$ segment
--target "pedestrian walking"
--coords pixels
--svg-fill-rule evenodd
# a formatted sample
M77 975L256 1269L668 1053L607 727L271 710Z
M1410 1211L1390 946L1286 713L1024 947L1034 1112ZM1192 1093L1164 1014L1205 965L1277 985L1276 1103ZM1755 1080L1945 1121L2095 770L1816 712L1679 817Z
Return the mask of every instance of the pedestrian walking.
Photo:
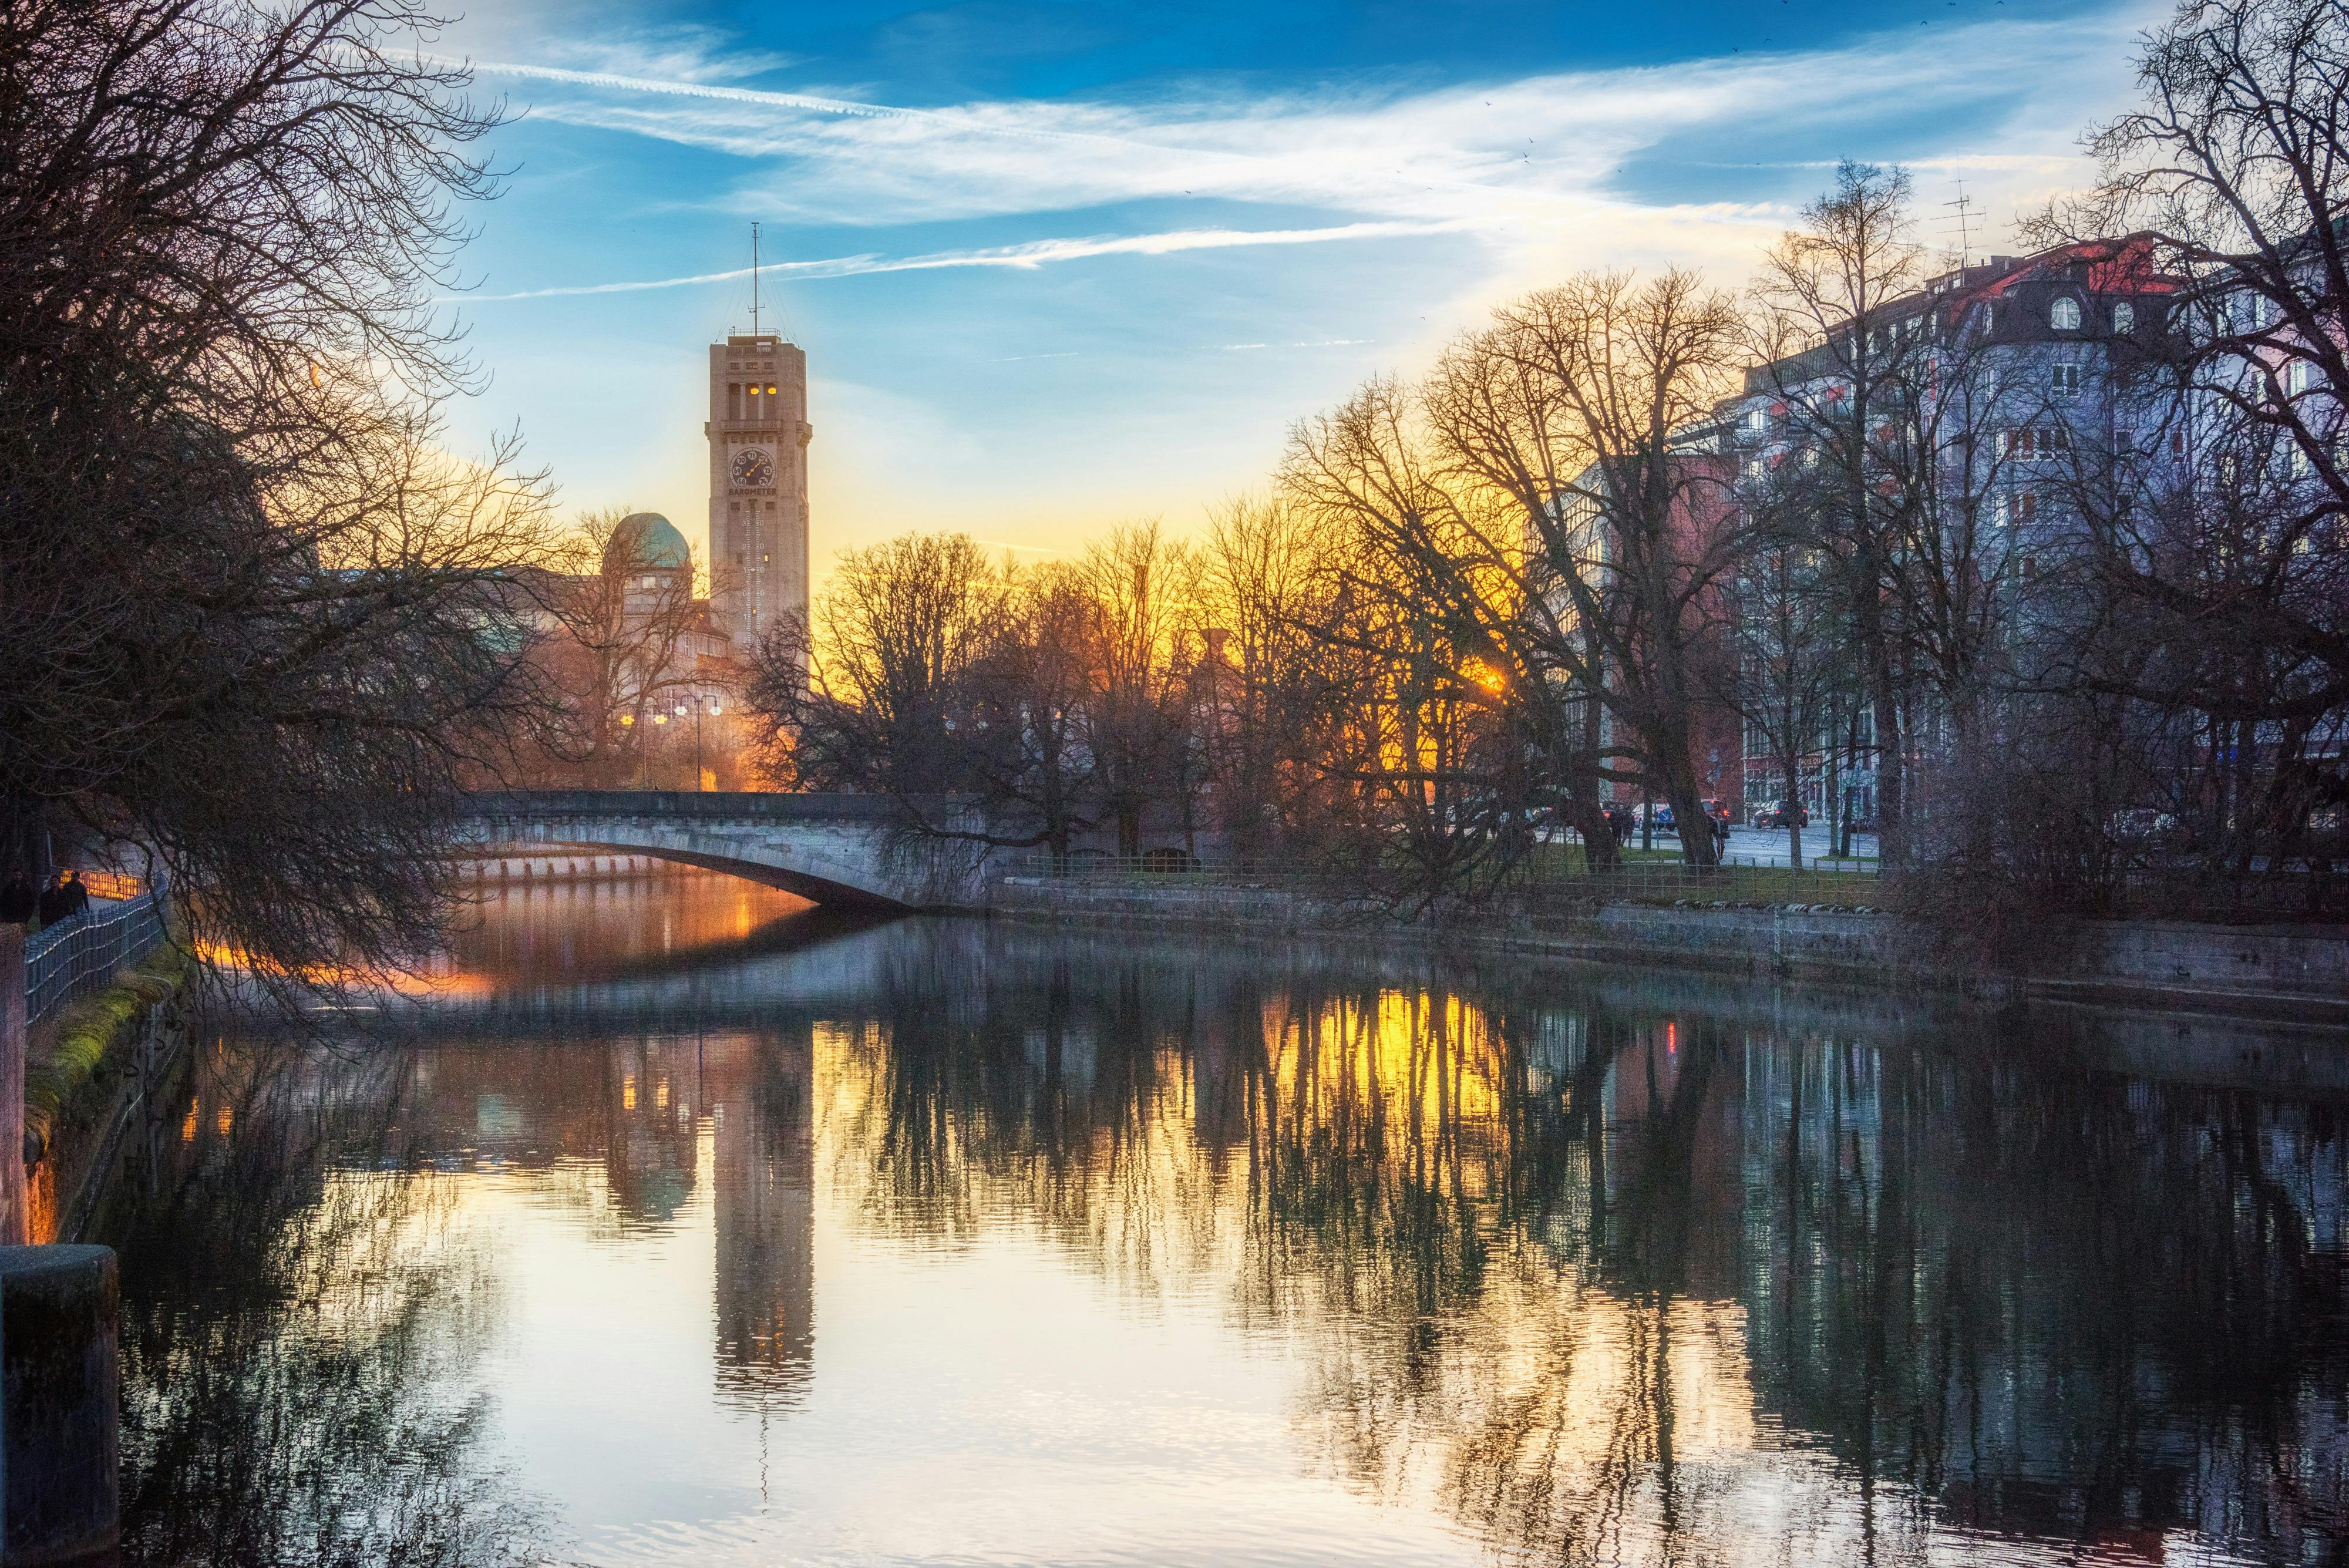
M87 886L79 879L78 869L67 872L65 887L69 898L68 912L70 916L88 915L90 899Z
M53 873L47 885L42 888L36 898L36 911L40 925L45 928L54 925L70 916L73 896L66 889L64 873Z
M37 896L31 883L20 868L11 873L5 886L0 886L0 923L23 925L30 921L36 912Z

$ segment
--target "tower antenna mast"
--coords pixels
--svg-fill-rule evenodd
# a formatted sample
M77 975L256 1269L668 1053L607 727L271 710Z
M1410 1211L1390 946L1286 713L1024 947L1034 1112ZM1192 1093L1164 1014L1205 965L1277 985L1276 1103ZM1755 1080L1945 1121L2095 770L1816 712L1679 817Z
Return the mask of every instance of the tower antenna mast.
M757 336L759 332L760 304L759 298L760 265L760 224L754 221L750 226L753 249L753 293L752 336Z
M1964 188L1963 182L1961 179L1955 183L1959 194L1955 200L1942 204L1954 211L1955 216L1944 223L1944 229L1954 224L1958 236L1958 265L1961 273L1970 265L1971 235L1971 210L1972 203Z

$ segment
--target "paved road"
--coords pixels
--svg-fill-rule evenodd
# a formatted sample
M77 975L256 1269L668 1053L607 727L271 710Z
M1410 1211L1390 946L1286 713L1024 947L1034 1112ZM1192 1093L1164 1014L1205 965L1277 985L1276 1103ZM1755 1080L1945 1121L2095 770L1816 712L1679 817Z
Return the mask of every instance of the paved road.
M1774 864L1787 864L1790 855L1789 836L1786 831L1733 827L1726 854L1733 860ZM1833 848L1823 822L1803 830L1804 858L1806 864ZM1854 835L1852 848L1855 857L1872 859L1878 854L1875 835Z
M1791 852L1786 830L1766 830L1740 826L1733 827L1726 854L1732 862L1773 865L1788 865ZM1823 823L1803 830L1804 860L1807 866L1832 847ZM1875 835L1854 835L1852 852L1856 858L1874 860L1878 852ZM1666 830L1659 830L1655 836L1656 848L1677 849L1677 837ZM1630 843L1635 847L1640 842L1636 831Z

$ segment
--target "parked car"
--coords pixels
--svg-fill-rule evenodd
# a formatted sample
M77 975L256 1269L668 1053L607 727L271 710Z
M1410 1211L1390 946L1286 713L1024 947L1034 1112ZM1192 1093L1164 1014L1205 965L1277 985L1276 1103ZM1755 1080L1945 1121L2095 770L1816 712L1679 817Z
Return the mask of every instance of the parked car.
M2117 810L2106 819L2107 835L2116 843L2137 846L2148 846L2172 842L2179 836L2179 821L2174 814L2149 806Z

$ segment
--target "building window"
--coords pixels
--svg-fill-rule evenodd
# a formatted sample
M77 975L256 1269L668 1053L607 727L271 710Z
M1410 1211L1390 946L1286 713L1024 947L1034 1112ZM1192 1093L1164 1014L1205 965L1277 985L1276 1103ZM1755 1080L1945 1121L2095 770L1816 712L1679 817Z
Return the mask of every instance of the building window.
M2080 306L2076 300L2068 296L2057 297L2051 307L2050 321L2054 329L2067 331L2076 330L2080 327L2082 317Z
M2133 304L2124 301L2115 305L2113 308L2113 326L2116 333L2126 334L2133 332L2136 319Z
M2051 390L2056 400L2069 400L2077 397L2081 385L2081 368L2076 364L2059 363L2051 367Z

